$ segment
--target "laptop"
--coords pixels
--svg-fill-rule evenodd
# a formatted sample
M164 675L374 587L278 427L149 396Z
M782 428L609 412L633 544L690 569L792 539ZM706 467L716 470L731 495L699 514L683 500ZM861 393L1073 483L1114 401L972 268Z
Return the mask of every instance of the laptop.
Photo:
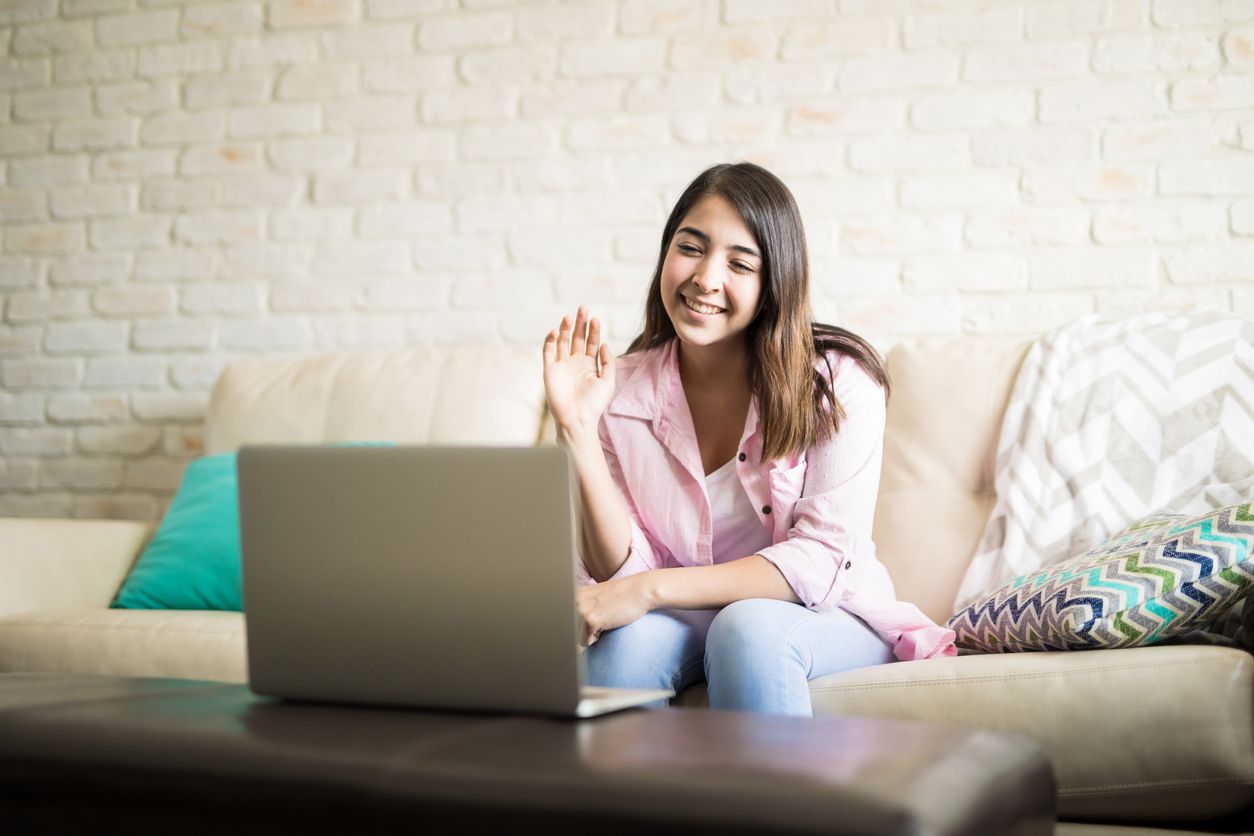
M669 690L627 690L582 686L582 659L577 647L581 625L575 608L575 518L571 466L562 447L287 446L243 446L238 457L243 594L248 648L249 685L256 694L292 699L454 710L589 717L670 697Z

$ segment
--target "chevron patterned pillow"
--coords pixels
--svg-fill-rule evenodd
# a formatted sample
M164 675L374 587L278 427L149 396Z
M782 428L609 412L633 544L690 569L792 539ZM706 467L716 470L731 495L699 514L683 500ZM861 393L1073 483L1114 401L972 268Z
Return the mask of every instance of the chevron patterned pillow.
M1069 650L1125 647L1155 643L1187 632L1220 616L1254 588L1254 503L1245 503L1194 516L1156 514L1136 522L1100 546L1080 556L1018 578L952 616L948 622L959 647L989 653L1041 650Z
M1116 534L1111 536L1086 555L1093 556L1100 552L1112 551L1146 543L1168 526L1189 519L1189 515L1158 512L1135 521Z

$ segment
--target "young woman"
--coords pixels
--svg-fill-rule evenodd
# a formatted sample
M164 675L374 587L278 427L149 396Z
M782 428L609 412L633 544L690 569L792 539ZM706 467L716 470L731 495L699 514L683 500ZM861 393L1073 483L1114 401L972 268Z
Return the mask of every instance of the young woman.
M809 679L861 666L954 653L953 632L936 626L913 605L897 601L891 580L876 556L871 530L879 479L888 377L875 348L844 329L811 322L806 245L799 213L787 186L763 168L744 163L714 166L698 176L680 196L663 230L659 256L646 304L644 330L619 359L601 341L600 323L583 307L547 335L543 346L545 391L559 437L573 459L580 495L581 586L577 593L590 684L676 690L705 678L712 707L809 716Z

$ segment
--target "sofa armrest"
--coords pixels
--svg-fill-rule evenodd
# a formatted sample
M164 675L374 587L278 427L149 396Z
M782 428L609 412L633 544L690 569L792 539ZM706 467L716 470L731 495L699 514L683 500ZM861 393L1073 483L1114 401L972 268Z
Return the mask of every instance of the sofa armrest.
M153 523L106 520L0 518L0 616L49 608L103 608L109 605L154 528Z

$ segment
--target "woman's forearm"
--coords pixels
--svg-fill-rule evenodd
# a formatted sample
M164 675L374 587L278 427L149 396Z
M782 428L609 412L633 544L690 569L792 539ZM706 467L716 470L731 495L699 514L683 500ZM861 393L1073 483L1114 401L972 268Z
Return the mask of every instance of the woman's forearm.
M631 541L631 528L627 508L611 475L605 456L595 432L573 431L558 427L558 439L569 451L575 470L579 494L579 539L583 561L588 573L598 582L606 580L615 574L628 557Z
M706 566L655 569L639 576L647 589L646 596L650 608L703 609L720 608L736 601L751 598L767 598L802 603L775 564L760 555L753 555L726 563Z

